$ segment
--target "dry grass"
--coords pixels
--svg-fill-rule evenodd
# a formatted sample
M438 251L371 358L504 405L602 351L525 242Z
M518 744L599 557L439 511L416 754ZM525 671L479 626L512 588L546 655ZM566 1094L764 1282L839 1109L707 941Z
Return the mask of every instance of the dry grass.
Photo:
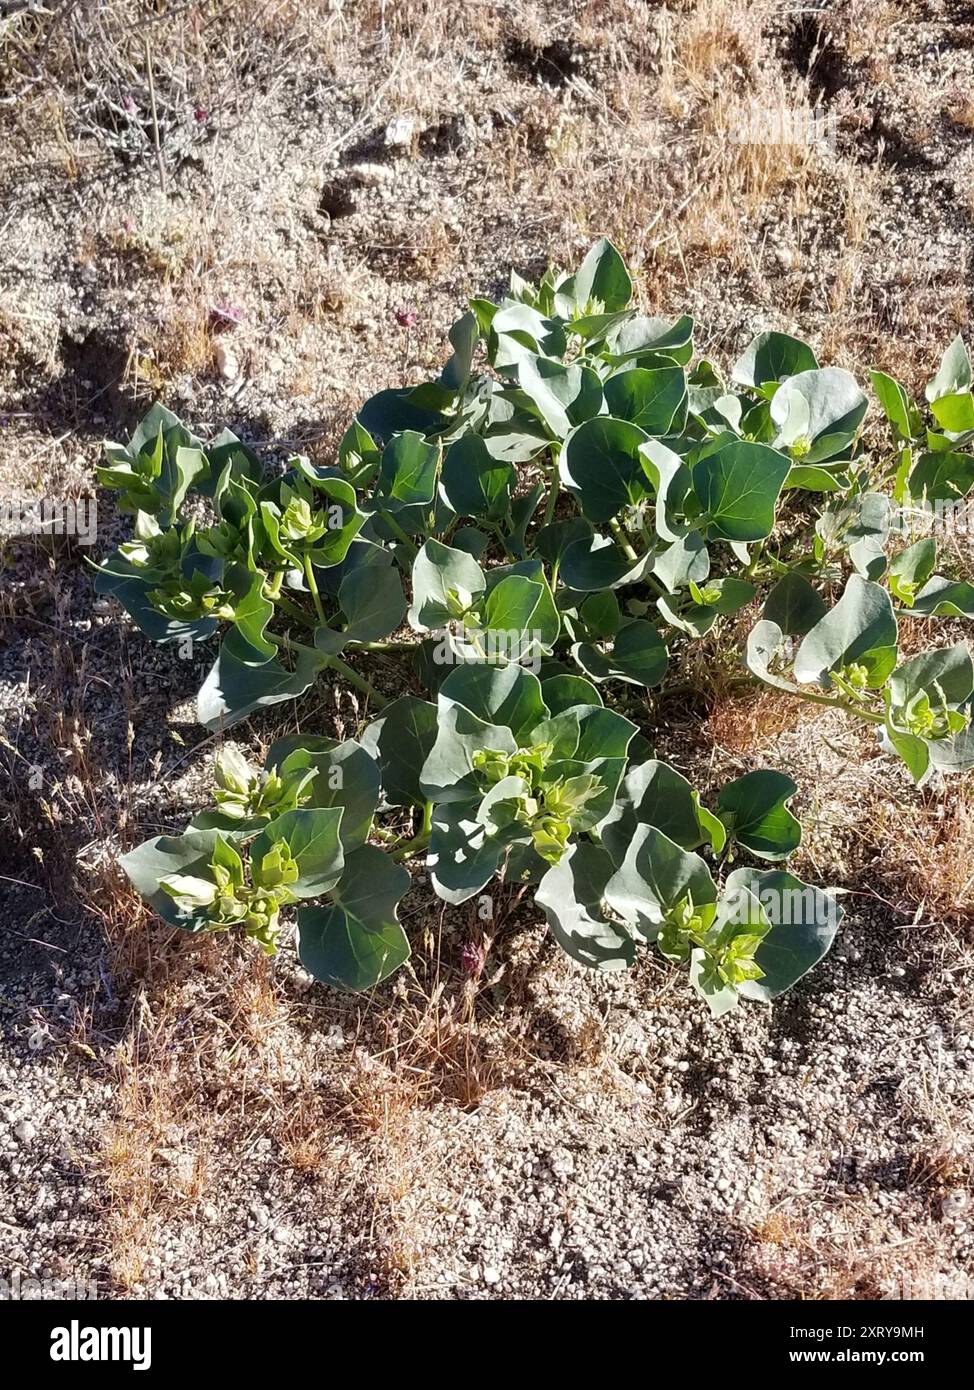
M946 270L909 245L888 266L881 228L902 193L889 151L853 147L871 119L851 91L834 99L844 127L841 149L730 138L757 107L781 127L794 109L815 110L816 84L784 59L778 7L713 0L655 8L598 0L557 13L536 5L477 4L463 18L431 0L333 5L227 0L147 11L124 0L68 7L55 26L43 12L22 11L0 37L0 178L19 187L29 155L86 211L84 227L59 250L64 264L118 296L122 370L111 384L124 405L165 397L188 377L201 412L237 409L219 370L219 347L236 355L239 386L256 380L281 403L272 423L251 421L259 435L281 431L324 464L354 407L372 388L437 370L442 354L441 320L513 261L536 270L547 253L568 264L591 236L613 234L636 269L643 305L668 316L689 305L725 357L758 319L785 329L807 322L824 359L881 366L916 391L951 327L967 321L967 263L961 251ZM562 1029L538 1004L538 976L550 973L533 918L506 894L491 924L420 906L407 924L417 952L394 989L355 1003L299 994L283 961L277 971L229 940L195 942L158 927L109 862L109 847L134 835L160 769L133 752L138 680L124 664L113 681L125 716L128 774L106 779L86 645L69 639L72 601L50 556L37 552L28 587L1 599L5 614L39 623L47 658L31 696L35 738L57 765L41 799L23 793L24 753L13 739L2 746L17 792L8 813L18 847L36 849L64 890L84 826L83 903L104 934L107 973L123 1008L109 1035L91 1007L79 1013L74 1046L113 1087L112 1111L89 1163L104 1192L104 1262L117 1289L139 1289L165 1229L192 1225L202 1204L237 1180L251 1146L263 1142L318 1212L352 1211L383 1253L373 1276L379 1292L410 1293L422 1280L435 1162L428 1119L444 1110L477 1110L495 1093L591 1070L599 1093L612 1091L613 1023L593 1006ZM820 871L842 864L842 836L854 839L856 879L894 908L899 922L963 937L971 925L974 803L966 792L878 795L867 768L863 803L844 808ZM741 690L738 648L753 614L715 639L686 647L661 708L691 747L770 763L779 738L819 749L828 719L772 690ZM867 1296L888 1273L877 1237L850 1204L842 1234L819 1242L798 1203L777 1205L752 1232L754 1281L804 1297ZM66 447L94 457L92 404L65 364L59 304L16 300L6 294L0 312L11 380L55 382L79 393ZM907 16L899 6L856 3L804 59L821 80L821 56L872 65L877 92L892 84L884 39ZM971 1180L940 1116L936 1141L915 1153L910 1181L936 1201ZM923 94L919 78L905 143L929 140L937 121L974 126L968 90ZM473 148L432 160L420 135L469 110L482 122ZM126 157L151 195L120 208L87 193L93 176L126 186ZM348 172L361 159L395 169L381 202ZM416 118L416 136L400 156L384 150L383 128L397 114ZM146 38L164 129L158 157L147 112ZM413 334L395 336L391 309L415 302L423 319ZM62 431L28 395L42 449ZM214 308L241 303L243 322L231 327ZM291 151L309 134L311 177ZM327 1055L321 1039L340 1026L345 1044ZM924 1232L915 1259L932 1259L937 1243ZM260 1260L248 1245L240 1262L256 1279ZM673 977L660 967L651 978L663 998ZM354 731L352 703L336 713ZM263 402L242 394L241 415Z
M966 782L953 780L941 789L929 790L915 797L874 801L864 808L862 827L867 843L871 844L878 856L877 877L905 913L912 914L917 923L962 927L968 935L974 927L974 794Z

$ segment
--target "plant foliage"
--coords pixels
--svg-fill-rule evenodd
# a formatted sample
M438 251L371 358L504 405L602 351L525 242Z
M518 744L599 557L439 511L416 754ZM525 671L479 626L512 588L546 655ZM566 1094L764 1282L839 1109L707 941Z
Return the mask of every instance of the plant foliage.
M190 931L239 929L273 952L285 909L295 909L299 956L315 977L338 988L369 989L403 962L409 950L396 910L411 881L403 862L424 853L435 893L455 905L482 893L494 879L531 887L556 939L578 962L603 971L627 967L641 944L687 966L692 983L718 1015L745 997L768 1000L787 988L827 951L841 915L834 896L803 884L783 866L801 841L791 779L764 768L723 787L708 806L678 771L657 759L635 721L640 692L665 684L672 651L755 605L742 662L757 680L874 725L880 753L903 760L916 782L974 765L974 666L964 643L902 657L902 624L974 616L974 586L938 569L936 540L904 533L903 519L960 502L974 485L972 371L962 341L951 344L920 408L892 378L874 370L870 384L890 433L891 451L867 454L862 432L870 400L850 372L820 363L809 345L780 332L761 333L726 373L694 352L692 319L661 320L639 312L620 252L602 238L573 274L550 271L534 284L515 276L499 302L476 299L450 332L451 354L437 380L371 397L347 429L330 468L295 457L275 472L228 431L204 442L161 405L153 407L126 445L109 444L99 478L134 516L134 534L99 567L96 581L153 641L214 644L214 659L197 698L200 723L220 733L264 707L299 697L327 670L373 706L356 742L297 735L274 744L259 771L226 743L217 757L213 801L179 836L156 837L122 858L130 879L165 921ZM412 693L388 702L361 671L363 655L396 652Z

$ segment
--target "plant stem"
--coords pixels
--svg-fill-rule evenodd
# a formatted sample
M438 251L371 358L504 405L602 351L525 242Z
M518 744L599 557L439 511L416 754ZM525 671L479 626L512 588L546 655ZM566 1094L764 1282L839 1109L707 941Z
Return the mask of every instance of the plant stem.
M354 643L354 649L380 653L388 652L418 651L419 643L411 641L373 641L367 642Z
M401 545L403 545L411 559L415 560L418 551L413 542L393 516L381 507L378 514L387 525Z
M317 587L310 551L305 551L303 562L304 573L308 587L312 595L316 611L321 625L326 626L327 620Z
M433 807L433 802L427 801L424 806L423 822L420 832L393 853L392 858L398 862L419 852L427 847L430 839Z
M272 600L276 607L307 628L314 630L316 625L306 613L296 604L278 593Z
M799 698L825 706L837 708L872 724L881 725L885 722L884 716L879 714L824 695L819 695L796 688L792 693L797 694Z
M552 448L552 461L548 487L548 494L543 521L544 526L550 524L554 519L556 506L560 491L560 471L557 453Z
M613 517L609 521L609 528L617 543L623 551L626 556L634 563L638 563L640 557L626 537L617 519Z
M485 524L493 533L502 546L505 556L509 559L513 559L512 554L499 524L485 519Z
M162 152L158 119L151 49L149 37L145 34L143 40L145 64L150 98L150 106L154 146L162 191L165 195L168 191L165 163Z

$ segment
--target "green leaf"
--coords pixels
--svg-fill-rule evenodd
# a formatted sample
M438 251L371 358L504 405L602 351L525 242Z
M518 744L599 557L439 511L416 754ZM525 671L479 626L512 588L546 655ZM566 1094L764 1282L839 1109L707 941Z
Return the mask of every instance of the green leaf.
M772 420L779 432L774 442L776 447L794 448L801 440L800 462L811 465L834 457L853 440L867 411L868 401L850 373L838 368L830 367L806 371L783 382L771 400L770 412Z
M668 660L666 648L655 626L644 620L633 620L620 627L611 651L605 654L590 644L578 643L573 646L572 655L588 676L598 684L611 678L649 687L660 684L665 676Z
M807 578L798 571L792 570L783 576L770 591L763 610L763 618L777 624L783 634L790 636L803 636L823 618L827 611L826 603Z
M855 506L855 519L846 532L844 538L850 558L857 572L864 578L875 581L882 577L887 567L886 546L888 542L890 526L889 520L890 502L884 493L866 492L857 499Z
M731 376L733 380L747 386L759 388L769 383L777 382L801 372L817 369L818 363L811 348L802 341L778 332L765 332L757 335L732 368Z
M371 565L354 570L342 580L339 591L339 602L346 619L346 627L342 635L344 641L367 642L378 641L388 636L400 626L406 613L407 605L397 569Z
M414 561L412 573L413 603L408 613L408 621L416 631L431 630L444 627L457 615L457 602L462 607L470 608L486 590L486 579L479 565L468 553L429 539L423 545Z
M427 865L437 895L451 904L459 905L483 889L495 875L509 840L502 834L488 835L486 825L477 817L481 802L477 799L438 804L434 807ZM507 779L524 785L519 778Z
M296 735L277 741L268 754L268 767L273 756L287 773L302 769L314 770L315 776L311 786L310 807L316 809L343 808L339 833L343 848L347 854L366 841L380 796L380 779L379 768L370 753L354 740L348 740L326 749L317 746L305 747L307 736Z
M931 412L944 430L957 434L974 431L974 395L968 390L941 397L931 403Z
M599 703L571 707L535 725L530 732L529 743L534 746L551 744L551 760L573 760L588 762L604 757L625 759L630 742L637 731L636 725L616 711L604 707ZM546 772L542 781L549 780Z
M362 991L372 988L398 968L409 957L409 946L397 916L398 904L411 885L410 874L376 846L364 845L349 856L330 905L300 908L297 917L297 951L302 964L318 981L345 991Z
M151 640L158 643L179 642L189 639L196 642L205 640L213 634L219 625L218 620L208 617L190 620L175 619L158 612L148 598L148 593L158 588L158 580L146 578L144 571L130 563L117 549L106 562L105 567L96 573L94 587L98 595L111 597L119 602L143 633Z
M520 640L530 632L532 619L544 592L543 585L521 574L510 574L489 590L479 609L484 632L510 635L515 649L512 655L521 651Z
M744 441L734 441L694 465L692 472L694 489L707 518L707 532L712 536L736 542L759 540L769 536L774 527L776 502L790 467L789 460L773 449Z
M925 498L929 502L958 500L966 496L974 485L974 456L950 451L941 450L921 454L909 476L908 485L910 494L917 499Z
M755 953L755 961L763 972L763 978L742 983L738 991L749 999L769 1001L787 990L823 958L830 948L844 913L832 895L805 884L785 870L758 870L742 868L730 873L725 885L725 896L730 897L736 892L747 891L757 899L772 924L772 929L762 940Z
M323 537L314 544L312 556L315 565L327 569L343 562L367 518L366 514L358 508L355 488L334 469L317 469L300 459L297 472L328 500L329 514L329 525ZM336 520L332 509L337 509L340 514L340 524L335 524Z
M234 596L234 622L239 634L247 644L266 659L276 656L277 647L264 637L265 630L274 612L274 605L263 593L265 578L262 572L255 572L242 565L235 565L229 569L225 578L225 586Z
M795 656L794 671L796 679L802 683L816 683L826 690L832 686L829 672L853 663L865 666L868 687L876 689L884 684L896 662L897 625L888 591L853 574L840 600L804 637Z
M439 802L468 800L477 793L477 779L473 772L473 753L489 748L504 753L516 752L517 743L508 727L486 722L442 693L438 699L438 714L436 738L420 773L420 783L424 798Z
M521 667L514 665L496 667L484 664L457 666L439 688L443 699L462 706L487 724L506 726L512 733L519 746L523 746L531 729L550 715L543 698L541 683L535 675Z
M686 418L686 387L685 376L682 368L676 366L653 369L630 367L605 380L603 389L609 416L635 424L650 436L661 437L673 432L677 433L682 429Z
M293 670L286 669L276 656L266 660L234 631L227 633L215 663L206 677L197 697L197 719L210 730L225 729L257 710L301 695L311 686L328 659L324 654L293 642L288 649L295 658Z
M927 743L922 739L894 726L888 710L883 732L890 747L886 750L895 752L906 765L916 785L920 787L927 779L931 770L930 750Z
M474 354L480 333L477 316L473 311L463 315L452 325L448 335L453 352L444 367L438 382L447 391L456 395L463 391L470 378Z
M886 417L893 428L894 434L899 440L907 442L919 436L921 428L921 420L917 409L902 386L889 376L877 370L872 370L870 374L871 383Z
M119 864L141 896L147 901L156 913L171 925L190 931L200 931L207 923L205 910L190 916L181 910L172 896L160 888L160 880L174 874L210 878L209 868L220 834L216 829L188 831L179 836L159 836L146 841L119 859Z
M691 531L685 536L674 540L655 557L653 572L671 594L676 593L685 588L692 582L701 585L706 581L710 571L710 558L705 541L699 531Z
M582 704L597 706L603 703L595 685L577 675L565 673L542 678L541 684L542 698L551 715L554 716L576 705Z
M511 493L517 476L512 464L493 458L484 440L480 435L471 433L462 436L451 445L444 458L442 474L442 485L451 506L458 515L499 521L508 515Z
M771 665L783 652L785 635L777 623L769 620L761 620L751 631L748 637L744 657L744 663L749 671L764 683L789 693L795 693L799 690L796 684L771 671Z
M738 1006L740 996L736 987L722 981L719 976L711 967L708 952L701 948L693 948L690 953L689 979L692 986L706 1001L713 1017L718 1019Z
M581 517L576 516L553 522L540 528L534 538L534 552L544 561L550 565L560 563L568 547L577 541L589 541L594 534L591 524Z
M559 460L562 483L576 495L583 515L593 522L604 522L614 518L623 507L634 504L646 495L645 476L642 469L639 448L648 438L644 431L625 421L606 416L598 416L580 425L569 434Z
M974 691L974 666L967 644L962 642L944 649L923 653L908 660L896 669L889 680L890 694L894 703L900 705L906 704L919 691L932 691L938 685L949 705L961 705L967 702Z
M417 504L423 506L430 504L435 492L441 451L438 443L427 443L423 435L414 431L406 431L394 436L383 451L380 473L380 491L384 502L405 506Z
M607 238L602 237L591 247L571 283L576 304L582 309L597 303L600 307L600 312L614 312L625 309L632 296L632 283L624 262L617 249Z
M423 805L425 797L420 785L420 774L435 741L438 722L437 706L408 694L386 706L379 717L368 726L361 738L362 747L378 762L384 799L388 805Z
M618 587L639 582L651 571L654 563L654 555L650 552L634 563L613 540L595 534L572 542L565 548L561 568L562 581L570 588L585 592Z
M937 553L936 542L928 536L907 547L889 565L888 578L890 590L909 609L931 576L936 563Z
M972 384L972 371L970 359L961 335L957 335L946 350L937 373L927 386L925 392L927 401L932 403L944 397L968 391Z
M607 854L595 846L584 844L573 844L558 863L547 870L535 893L535 900L544 912L553 935L560 946L574 959L584 966L605 972L613 972L629 968L635 960L635 947L631 936L623 927L608 920L600 909L606 885L613 872L613 865Z
M692 317L684 316L671 323L659 318L637 315L625 322L609 336L607 359L612 365L620 365L630 360L641 359L641 364L648 366L679 364L684 365L689 361L693 351L692 335L694 327Z
M783 490L800 489L817 492L844 492L849 488L850 482L848 474L830 471L831 467L793 465L786 478Z
M251 861L259 862L278 841L285 841L299 869L298 879L287 886L296 898L313 898L325 893L337 883L345 864L339 827L344 813L341 808L323 809L299 809L285 812L265 827L251 845Z
M498 310L493 318L488 343L488 360L499 373L509 373L520 365L525 347L540 355L557 358L562 357L567 349L567 340L563 323L555 319L546 318L540 311L525 303L515 303Z
M603 404L602 387L597 373L591 368L577 363L567 364L538 356L525 349L518 365L518 386L528 399L524 404L538 414L552 434L562 440L574 425L599 414Z
M624 779L617 802L606 818L597 828L598 835L615 863L622 863L637 824L651 825L685 850L694 850L708 841L716 852L722 850L726 837L723 826L702 807L698 795L685 778L666 763L650 759L628 771Z
M358 412L357 419L367 433L375 439L387 441L397 434L409 431L425 435L434 433L445 425L445 418L439 411L426 409L410 400L411 390L407 388L394 390L383 390L369 398Z
M736 841L759 857L773 860L785 858L797 848L801 839L801 824L788 808L786 803L797 793L797 785L786 775L768 768L748 773L726 785L719 794L717 800L718 814Z
M934 575L917 596L910 610L910 616L921 617L944 616L974 618L974 586L964 581L952 581Z
M607 589L591 593L583 602L579 610L580 617L591 635L597 640L607 640L612 638L618 630L621 619L619 603L614 591Z
M687 852L654 827L639 823L635 828L623 862L607 883L603 897L613 911L650 941L654 941L668 913L689 897L696 909L704 909L704 914L712 919L717 900L717 890L706 863L700 856Z

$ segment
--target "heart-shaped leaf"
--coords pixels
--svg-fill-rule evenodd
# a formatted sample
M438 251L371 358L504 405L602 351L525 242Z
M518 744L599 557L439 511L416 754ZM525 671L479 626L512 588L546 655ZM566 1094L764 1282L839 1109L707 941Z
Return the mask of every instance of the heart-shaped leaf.
M786 775L768 768L748 773L726 785L719 794L717 800L718 813L734 840L759 857L772 860L785 858L797 848L801 839L801 824L788 808L787 803L797 792L797 785Z
M817 683L824 689L831 688L830 672L854 663L865 668L866 685L875 689L883 685L895 665L897 650L897 624L889 594L885 589L852 574L842 596L836 604L804 637L795 656L794 671L796 679L802 683Z
M408 694L386 706L379 717L368 726L361 738L361 745L378 763L384 800L389 805L422 805L426 798L420 786L420 775L435 741L438 724L437 706Z
M582 965L605 972L613 972L628 968L635 960L635 946L631 936L625 928L607 918L602 910L605 887L613 872L613 865L607 854L593 845L577 844L570 847L558 864L549 868L537 888L535 899L544 912L553 935L561 947Z
M576 495L583 515L593 522L607 522L625 507L638 503L646 494L646 480L642 469L639 448L649 438L644 431L626 421L599 415L580 425L569 434L560 456L559 465L563 484Z
M516 475L512 464L492 456L482 436L471 433L462 436L451 445L443 459L442 486L451 506L458 515L500 521L508 514L511 494Z
M758 870L742 868L730 873L725 885L725 897L744 891L755 897L772 923L772 929L760 943L755 953L755 961L763 972L763 979L743 982L739 988L741 994L752 999L769 1001L787 990L824 957L830 948L844 913L832 895L807 885L784 870Z
M624 370L607 379L603 388L606 405L610 416L632 423L653 437L659 437L682 430L686 417L686 387L685 376L682 368L675 366L652 369L633 367Z
M668 660L666 648L655 626L644 620L637 619L626 623L620 627L611 651L606 654L588 643L575 644L572 649L572 655L586 674L598 684L611 678L649 687L660 684L665 676Z
M716 906L717 889L705 862L699 855L687 852L656 828L645 824L637 824L622 863L607 883L604 898L613 911L650 941L654 940L667 915L688 899L696 909Z
M693 466L692 473L694 490L707 519L706 528L710 536L737 542L765 539L773 531L777 499L790 467L789 459L768 446L734 439Z
M818 365L815 355L809 345L788 335L776 332L765 332L757 335L734 365L731 374L733 380L747 386L759 388L767 384L781 381L798 373L816 369Z
M370 989L393 972L409 957L409 946L397 916L398 903L411 886L410 874L376 846L364 845L349 856L329 905L300 908L297 923L297 951L302 964L317 980L340 990L359 991Z

